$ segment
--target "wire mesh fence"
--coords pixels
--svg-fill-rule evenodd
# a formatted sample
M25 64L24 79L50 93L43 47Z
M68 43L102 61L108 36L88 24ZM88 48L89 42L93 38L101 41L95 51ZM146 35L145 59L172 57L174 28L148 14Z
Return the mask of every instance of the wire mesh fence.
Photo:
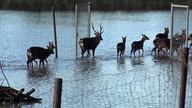
M180 80L181 70L175 70L175 67L182 67L179 60L175 65L175 61L167 61L167 68L156 65L144 68L135 68L125 72L119 73L106 74L90 75L92 73L74 73L77 79L73 80L63 80L63 91L62 106L64 107L75 108L79 107L88 108L107 108L105 107L112 108L120 107L141 108L174 108L179 106ZM192 105L191 100L191 93L187 93L186 100L186 108L188 108ZM191 76L189 76L187 86L187 92L191 91ZM189 75L192 74L189 69ZM159 71L155 71L158 67Z

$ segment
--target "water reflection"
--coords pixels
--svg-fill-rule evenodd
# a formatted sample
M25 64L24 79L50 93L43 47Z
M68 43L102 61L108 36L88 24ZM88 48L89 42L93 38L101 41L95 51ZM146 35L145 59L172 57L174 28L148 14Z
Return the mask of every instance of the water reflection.
M123 57L119 58L117 58L117 70L120 70L118 71L123 70L124 70L125 73L126 69L126 65L125 58Z
M88 58L84 59L79 61L80 60L76 60L76 66L74 70L76 78L77 77L78 79L78 77L83 78L81 77L86 78L92 77L98 75L98 74L101 70L101 65L100 63L101 61L94 58Z
M28 76L33 77L44 77L45 75L49 75L50 71L51 71L49 67L50 66L37 67L39 66L35 67L31 68L32 67L28 68Z
M117 58L118 65L126 63L125 62L125 58L123 57L119 57L121 58Z
M166 60L166 61L170 59L170 56L168 55L155 55L153 56L154 60L161 61Z
M138 56L138 57L131 58L131 64L134 65L143 65L144 63L144 58L142 56Z
M27 76L27 80L29 85L38 86L50 83L52 83L52 76L53 78L52 73L52 68L51 70L49 66L45 66L43 67L38 67L30 68L26 71L28 71Z

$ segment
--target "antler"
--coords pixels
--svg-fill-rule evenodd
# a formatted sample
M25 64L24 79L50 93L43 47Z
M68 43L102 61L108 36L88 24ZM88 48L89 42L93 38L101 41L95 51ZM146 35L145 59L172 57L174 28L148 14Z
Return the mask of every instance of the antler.
M93 22L92 24L92 28L95 33L96 33L98 32L94 29Z
M103 28L100 24L100 34L101 34L105 31L101 29L103 29Z
M102 26L100 25L99 24L100 28L100 32L96 31L94 28L93 23L92 22L92 28L95 33L97 33L102 34L104 31Z

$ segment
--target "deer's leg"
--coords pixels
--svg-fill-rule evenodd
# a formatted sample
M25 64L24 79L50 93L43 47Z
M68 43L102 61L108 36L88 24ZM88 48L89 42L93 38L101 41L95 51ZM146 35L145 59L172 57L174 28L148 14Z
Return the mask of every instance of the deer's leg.
M151 56L154 50L154 47L151 51Z
M43 67L44 65L44 60L42 59L40 59L39 64L39 68L41 65L41 63Z
M42 61L43 67L44 65L44 58Z
M93 55L93 59L94 57L95 49L92 50Z
M119 51L117 49L117 58L119 55Z
M130 54L130 58L131 57L133 50L131 50Z
M156 56L156 48L154 47L151 52L151 56L153 53L154 52Z
M134 50L133 54L134 52L134 58L135 56L135 52L138 50ZM139 53L140 53L140 52L139 51Z
M124 56L124 50L122 48L121 52L121 56Z
M90 57L90 50L87 50L87 57Z
M82 58L84 58L84 56L83 56L86 51L87 50L83 50L82 48Z
M122 55L122 51L120 49L120 58Z
M39 68L41 65L41 58L39 61Z
M37 66L37 61L35 59L33 60L36 64ZM33 65L33 64L32 63L32 65Z
M29 59L28 61L27 59L27 67L29 67L30 63Z
M45 60L48 65L48 62L46 58Z
M163 51L161 48L158 48L158 57L161 49Z
M117 58L119 54L119 50L117 46Z
M135 50L131 49L130 58L132 54L132 52L135 56Z

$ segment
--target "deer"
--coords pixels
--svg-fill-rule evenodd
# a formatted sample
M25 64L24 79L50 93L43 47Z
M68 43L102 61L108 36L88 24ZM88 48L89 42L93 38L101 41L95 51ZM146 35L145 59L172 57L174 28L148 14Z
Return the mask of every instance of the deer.
M140 41L136 41L132 42L131 47L130 58L133 52L135 58L135 53L138 49L139 52L139 56L140 54L140 50L142 50L142 57L144 52L143 47L145 40L149 40L149 38L144 34L142 34L142 39Z
M158 56L161 50L164 54L166 53L167 54L168 49L170 49L170 39L164 38L156 38L158 39L154 39L153 42L154 47L151 52L151 56L154 51L156 56L156 51L158 48ZM164 47L166 50L166 52L163 50Z
M33 59L32 54L28 48L27 50L27 61L28 59L27 64L28 68L29 66L29 65L33 67L33 61L36 63L37 66L37 61L35 59L33 60L32 57Z
M167 54L167 53L170 48L170 39L164 38L158 38L153 40L154 48L152 49L151 56L154 51L156 56L156 49L158 49L158 56L161 50L164 54L168 55ZM173 54L175 50L177 52L177 56L179 54L178 49L179 49L181 45L179 44L179 40L178 40L174 38L172 38L172 49L173 49L171 53ZM167 50L165 52L163 49L163 48Z
M164 33L158 33L156 36L156 38L168 38L169 28L167 27L164 28Z
M126 37L127 36L123 37L122 38L122 42L117 44L117 59L120 54L120 57L124 56L125 49Z
M84 58L84 54L87 50L88 53L87 58L90 54L89 55L89 50L92 50L93 59L95 55L95 50L99 44L101 40L102 41L103 40L102 35L102 34L104 31L103 32L103 28L100 24L100 31L99 32L95 30L93 25L92 23L92 28L94 32L95 36L96 37L85 38L81 38L79 42L79 46L80 46L82 53L81 51L82 57L83 60Z
M179 36L179 33L175 33L175 36L174 34L173 39L178 40L178 44L180 44L181 49L184 45L186 40L186 35L187 37L186 33L186 29L181 29L182 32ZM188 39L189 41L189 38Z
M27 59L28 57L27 64L28 68L30 63L31 64L34 60L36 62L37 65L37 62L35 60L35 59L39 59L40 61L39 62L39 66L41 66L41 62L43 66L44 65L44 61L46 61L48 64L47 58L52 54L54 54L54 51L53 50L55 47L53 43L54 42L49 42L49 46L48 44L47 49L40 47L36 46L28 48L27 51Z

